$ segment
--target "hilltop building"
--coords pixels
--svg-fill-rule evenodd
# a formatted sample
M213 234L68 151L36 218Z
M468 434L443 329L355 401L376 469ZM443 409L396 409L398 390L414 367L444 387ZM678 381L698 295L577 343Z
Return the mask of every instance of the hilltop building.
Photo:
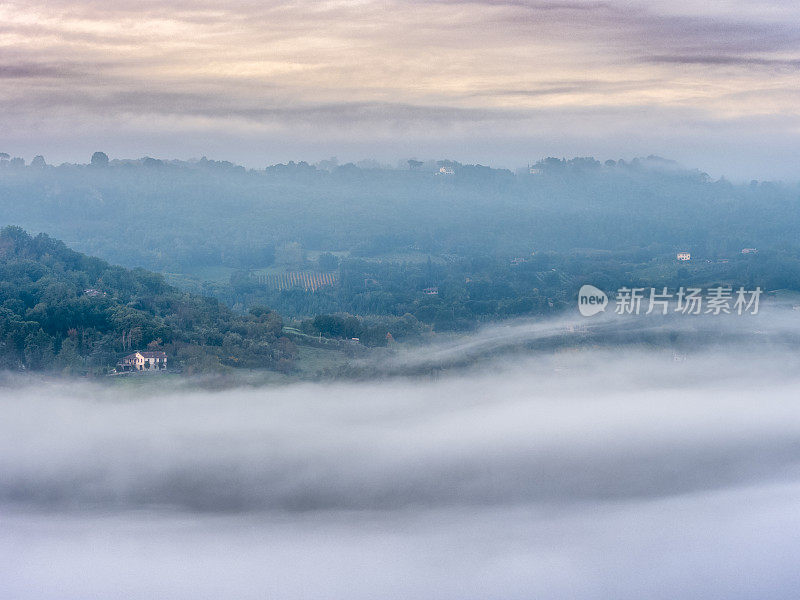
M166 370L167 366L167 356L165 352L161 351L138 351L134 353L126 356L118 363L122 371L151 371Z

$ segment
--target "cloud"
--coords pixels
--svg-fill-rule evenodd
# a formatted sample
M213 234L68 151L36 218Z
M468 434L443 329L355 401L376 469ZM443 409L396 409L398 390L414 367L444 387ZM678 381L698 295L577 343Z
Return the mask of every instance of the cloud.
M645 60L656 63L681 64L710 65L724 65L743 66L766 67L785 67L793 69L800 67L800 59L769 59L740 56L710 55L664 55L658 56L645 57Z
M66 69L53 65L29 64L7 64L5 65L0 65L0 79L40 78L61 78L69 76L73 74L70 69Z
M21 116L32 107L48 112L70 111L78 102L85 109L97 115L132 116L166 116L178 119L197 117L225 121L236 119L252 122L263 122L289 126L306 123L338 128L355 125L368 126L376 123L392 127L400 127L418 124L443 126L478 122L517 121L526 117L524 111L507 109L455 108L443 105L418 105L388 102L346 102L283 104L267 97L262 102L250 101L233 103L204 93L172 91L134 91L122 93L80 93L65 91L49 91L45 93L27 97L25 106L12 109Z
M616 157L625 146L629 155L665 154L692 161L695 146L706 170L728 163L736 173L759 162L777 146L796 146L796 102L784 92L795 88L800 37L796 11L777 6L755 11L747 3L727 2L724 10L702 3L467 1L418 2L397 0L389 2L226 3L140 3L135 6L118 2L48 3L47 9L17 2L0 7L0 32L6 48L0 76L18 83L0 90L0 124L15 153L56 155L59 160L75 160L94 149L95 140L131 148L129 153L166 154L176 133L204 140L205 148L191 148L191 154L209 154L214 148L236 154L244 142L229 135L261 135L261 145L294 146L311 154L329 142L363 155L394 141L416 154L442 152L461 159L516 167L531 159L529 148L499 157L476 156L489 137L498 148L514 148L522 137L538 154L611 152ZM730 132L764 140L759 144L745 143L747 157L732 157L728 135L712 134L702 143L694 138L694 127L675 127L683 113L710 133L723 121ZM762 131L748 117L785 119L780 138L763 139ZM791 171L790 151L777 153L780 173ZM758 98L737 94L742 89L759 91ZM663 129L676 139L665 148ZM298 157L269 156L259 162ZM400 149L380 155L389 161ZM473 130L475 135L465 143L463 133ZM602 137L607 149L592 143Z

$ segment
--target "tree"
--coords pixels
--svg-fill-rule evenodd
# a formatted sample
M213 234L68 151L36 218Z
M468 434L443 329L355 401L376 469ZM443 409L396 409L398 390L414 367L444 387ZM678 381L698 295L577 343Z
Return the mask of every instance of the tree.
M413 159L409 159L407 162L408 166L409 164L409 169L412 170L420 168L423 164L423 163L424 162Z
M104 167L108 166L109 162L109 158L106 153L99 151L94 152L91 158L91 165L95 167Z
M36 155L33 159L30 166L34 168L43 168L47 166L46 162L43 156L41 155Z
M22 228L18 226L9 225L4 227L0 231L0 247L5 247L10 248L15 254L31 243L31 236Z
M128 333L128 344L129 350L139 345L142 341L143 335L142 327L137 326L130 329Z
M62 343L61 348L57 356L56 362L58 367L66 374L73 374L78 373L82 370L83 362L78 350L76 341L68 337Z
M295 359L298 355L298 350L296 344L286 337L282 337L278 339L276 344L279 355L281 359L288 359L290 360Z
M9 154L4 152L0 152L0 160L6 160L10 159L10 155Z
M335 271L339 265L339 260L334 254L326 252L319 255L317 263L319 270L325 272Z
M27 367L33 370L40 370L45 369L51 365L54 357L53 352L53 343L51 338L40 329L38 332L30 334L25 338L24 356Z

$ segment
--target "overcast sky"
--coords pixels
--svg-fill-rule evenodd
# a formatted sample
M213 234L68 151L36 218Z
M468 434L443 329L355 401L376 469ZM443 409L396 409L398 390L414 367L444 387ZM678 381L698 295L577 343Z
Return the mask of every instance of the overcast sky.
M319 160L335 154L341 161L372 157L388 162L411 156L442 158L512 167L546 156L592 155L604 159L656 153L730 178L794 178L800 121L800 9L784 2L694 1L605 2L504 0L448 1L413 0L317 2L205 1L80 1L0 3L0 150L29 159L40 152L49 162L86 161L93 150L102 149L112 156L209 157L258 166L291 159Z

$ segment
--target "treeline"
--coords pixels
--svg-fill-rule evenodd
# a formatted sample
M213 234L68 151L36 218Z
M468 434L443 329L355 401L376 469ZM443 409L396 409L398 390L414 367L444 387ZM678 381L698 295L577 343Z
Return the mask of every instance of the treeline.
M381 316L361 317L346 313L322 314L301 321L301 331L308 335L319 335L327 338L356 340L367 347L377 347L390 345L394 341L418 340L427 337L432 331L431 327L421 322L410 314L406 314L401 317Z
M729 253L744 247L798 250L796 232L800 226L800 205L797 186L757 182L737 186L654 157L638 160L601 162L591 158L546 160L520 172L442 161L453 174L441 175L425 167L405 169L361 168L353 164L318 166L296 162L251 171L230 163L203 160L195 162L163 161L157 159L96 161L90 165L12 165L10 160L0 161L0 209L6 224L15 223L62 238L75 248L125 266L184 273L206 266L224 266L244 269L269 267L281 247L294 242L309 250L350 252L352 256L375 257L415 248L434 255L524 255L532 250L562 252L586 248L617 252L657 245L711 255Z
M228 303L245 309L249 306L267 303L288 317L298 318L322 314L345 313L383 319L382 330L393 334L394 319L402 318L411 319L425 326L415 330L416 335L431 327L439 331L472 329L481 321L503 318L549 314L563 309L569 298L569 291L561 272L552 270L561 264L558 259L542 255L519 265L511 265L508 259L479 258L420 262L373 261L362 259L345 259L341 263L337 285L319 288L314 293L300 289L276 290L241 272L233 274L228 285L218 284L211 291ZM400 337L409 335L403 330Z
M234 273L229 283L214 285L212 291L228 303L243 308L263 304L269 305L288 317L299 319L310 316L342 313L386 320L380 330L393 333L391 320L404 316L436 331L460 331L472 329L481 322L510 318L551 315L574 306L577 290L587 282L607 290L614 290L624 286L677 288L681 286L709 287L720 284L768 290L785 289L800 291L800 257L788 250L766 250L745 254L740 251L721 258L695 254L689 263L678 261L674 252L656 246L627 252L586 251L566 253L540 253L516 258L484 256L436 258L421 262L348 258L341 260L338 284L311 292L300 289L277 290L263 284L243 271Z
M800 202L798 186L764 182L735 185L658 158L601 162L593 158L547 159L518 172L448 161L410 161L405 169L389 169L374 165L290 163L249 170L230 163L210 161L111 160L98 156L88 165L48 166L42 158L29 165L0 159L0 213L5 221L56 234L82 250L127 266L143 266L168 273L169 280L199 295L214 296L241 314L262 304L298 321L321 315L355 315L363 319L384 319L378 330L393 334L394 320L410 314L425 330L465 330L484 320L547 314L571 305L573 292L587 281L609 290L624 285L683 285L733 281L775 289L800 289L800 243ZM311 270L336 274L336 284L310 291L301 288L271 289L268 275ZM678 250L692 253L692 261L685 265L674 261ZM758 248L758 254L741 256L742 248Z
M282 319L276 312L262 307L251 307L247 315L237 315L216 299L189 294L167 285L161 275L140 269L128 270L71 250L62 242L41 234L33 237L19 227L8 226L0 230L0 368L16 370L58 370L73 373L100 374L110 370L122 356L135 350L162 349L167 352L171 364L189 373L213 371L229 367L269 368L290 372L298 355L296 346L282 335Z

